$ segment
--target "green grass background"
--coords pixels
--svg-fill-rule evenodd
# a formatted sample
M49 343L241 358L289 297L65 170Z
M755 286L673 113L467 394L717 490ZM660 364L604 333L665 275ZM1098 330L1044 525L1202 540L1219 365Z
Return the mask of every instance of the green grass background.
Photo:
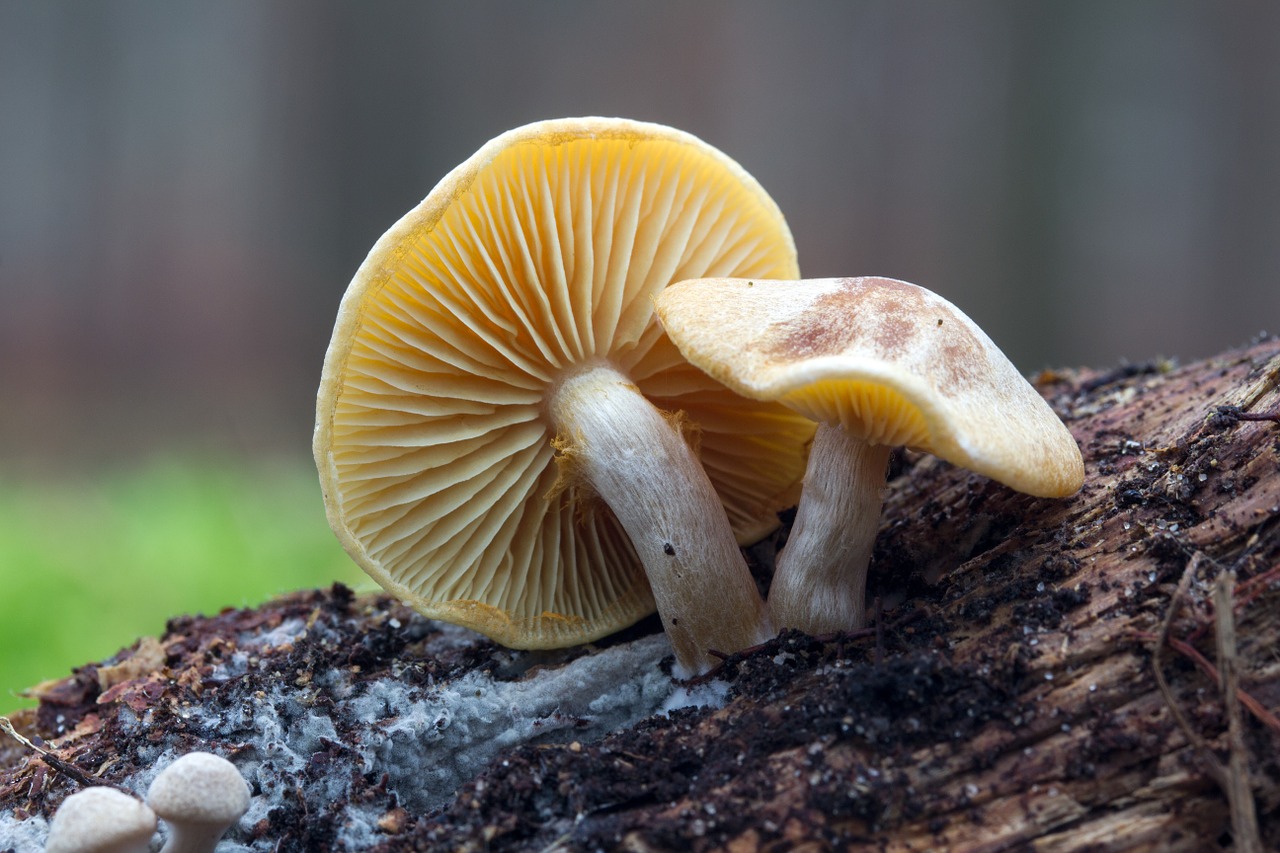
M136 467L89 476L0 476L0 714L34 703L17 695L24 687L69 674L73 666L106 658L143 635L160 635L168 618L187 613L215 613L225 607L252 606L284 591L325 586L338 580L363 590L374 586L350 560L327 527L314 468L308 459L262 459L240 461L202 456L169 456Z

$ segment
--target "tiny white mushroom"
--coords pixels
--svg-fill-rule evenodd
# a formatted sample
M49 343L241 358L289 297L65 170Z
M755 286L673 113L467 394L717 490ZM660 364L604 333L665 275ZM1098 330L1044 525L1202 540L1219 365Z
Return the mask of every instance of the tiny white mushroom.
M156 828L156 814L141 801L119 790L103 786L93 786L67 797L52 819L45 849L46 853L145 853Z
M248 809L250 798L248 785L232 763L218 756L201 752L192 752L177 759L157 776L148 790L147 801L156 814L169 825L169 835L161 853L212 853L219 839Z

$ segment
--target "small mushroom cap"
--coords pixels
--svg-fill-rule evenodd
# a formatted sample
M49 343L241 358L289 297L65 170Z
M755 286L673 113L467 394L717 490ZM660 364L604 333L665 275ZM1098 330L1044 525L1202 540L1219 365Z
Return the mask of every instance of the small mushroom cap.
M146 851L157 826L157 818L153 811L140 800L114 788L96 786L86 788L68 797L55 814L51 822L45 849L47 853L139 853Z
M1042 497L1063 497L1078 491L1085 475L1078 445L1055 412L977 325L947 300L917 285L885 278L842 278L793 281L714 279L679 282L656 297L656 308L664 328L689 361L741 395L763 400L777 400L819 422L840 425L865 442L924 450L1023 492Z
M618 520L582 485L562 476L546 396L566 376L597 364L622 372L654 405L690 427L702 462L740 542L758 540L778 524L775 513L795 500L813 427L781 405L745 400L688 364L661 331L653 315L652 296L675 279L713 275L798 276L793 239L776 204L738 164L694 136L659 125L607 117L538 122L503 134L458 166L378 241L352 281L339 310L318 393L314 450L330 524L350 555L379 584L425 615L470 627L514 648L550 648L590 641L630 625L656 607L643 568Z
M202 752L192 752L181 756L158 774L148 789L147 803L158 816L168 821L229 826L244 814L250 803L250 793L247 783L234 764L219 756Z

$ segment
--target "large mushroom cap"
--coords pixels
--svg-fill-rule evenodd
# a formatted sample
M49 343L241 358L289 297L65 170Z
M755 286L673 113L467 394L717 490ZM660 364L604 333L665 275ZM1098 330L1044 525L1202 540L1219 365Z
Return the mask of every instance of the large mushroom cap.
M686 363L653 319L652 296L676 279L705 276L797 276L794 244L779 209L739 165L693 136L662 126L618 119L588 118L541 122L504 133L458 167L377 242L345 294L325 362L318 399L314 449L330 523L352 557L381 585L426 615L468 626L516 648L557 647L602 637L654 611L653 598L633 548L613 516L582 484L561 475L543 394L581 366L607 364L624 374L662 411L680 413L741 542L761 537L776 525L774 512L795 500L811 426L780 405L743 400Z
M1083 464L1077 443L1055 413L982 330L948 300L914 284L883 278L845 278L796 281L725 279L681 282L661 293L656 306L665 329L689 360L740 394L762 400L777 400L819 422L841 425L855 437L875 444L914 447L1038 497L1061 497L1075 493L1083 482Z

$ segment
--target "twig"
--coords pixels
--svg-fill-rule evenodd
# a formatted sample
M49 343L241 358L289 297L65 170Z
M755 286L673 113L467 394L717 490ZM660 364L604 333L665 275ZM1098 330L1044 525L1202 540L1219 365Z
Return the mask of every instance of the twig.
M1241 611L1243 607L1249 604L1265 592L1267 587L1274 582L1280 581L1280 563L1270 569L1240 583L1236 590L1234 611Z
M1210 761L1210 770L1221 782L1222 768L1209 751L1206 743L1190 725L1177 702L1162 672L1163 658L1163 648L1169 640L1170 629L1182 598L1185 594L1193 577L1196 573L1202 560L1201 554L1197 551L1188 562L1179 581L1178 585L1171 597L1166 613L1152 650L1152 661L1153 673L1160 692L1180 728L1189 742Z
M1280 718L1273 714L1258 700L1242 688L1237 687L1237 697L1240 703L1253 714L1256 719L1280 736ZM1220 677L1217 668L1211 663L1196 649L1184 640L1170 637L1167 641L1168 646L1193 662L1212 680L1218 682ZM1158 635L1149 632L1133 631L1127 635L1136 641L1154 644L1158 642Z
M1161 694L1186 738L1200 754L1208 772L1225 792L1231 812L1233 839L1239 853L1263 853L1252 792L1249 781L1247 748L1244 743L1240 705L1258 704L1238 687L1238 664L1233 602L1235 574L1227 571L1220 573L1214 587L1214 619L1218 665L1216 669L1191 646L1168 636L1181 600L1200 565L1201 555L1197 552L1188 563L1171 598L1160 631L1155 637L1152 659L1154 676ZM1163 647L1167 644L1194 660L1202 670L1212 673L1222 693L1228 724L1229 764L1225 767L1185 718L1162 672ZM1266 716L1272 716L1259 706Z
M1238 406L1232 405L1222 405L1214 407L1214 415L1222 419L1225 425L1229 426L1239 421L1260 422L1271 422L1280 423L1280 409L1273 409L1268 411L1258 412L1247 411Z
M1238 668L1237 646L1233 608L1234 572L1223 572L1218 578L1214 588L1214 600L1216 619L1216 646L1220 676L1220 685L1228 721L1228 741L1229 745L1228 766L1224 788L1231 810L1233 839L1238 853L1262 853L1263 849L1258 825L1253 795L1249 780L1248 753L1245 745L1239 700L1237 696Z
M1273 422L1280 423L1280 410L1258 413L1242 412L1235 416L1242 421Z
M1237 687L1236 695L1240 703L1254 715L1256 719L1280 736L1280 720L1258 700L1242 688ZM1187 642L1176 638L1169 638L1167 642L1170 647L1192 661L1214 682L1218 682L1220 678L1217 668L1196 649ZM1135 635L1138 639L1154 641L1154 635L1147 633L1139 633Z
M7 717L0 716L0 730L24 746L38 754L43 762L56 771L68 777L83 786L92 786L106 784L88 776L73 765L60 758L55 754L33 742L18 732Z
M1237 614L1241 613L1258 598L1266 592L1269 585L1280 581L1280 564L1240 583L1235 587L1233 603L1233 613ZM1188 642L1194 642L1201 638L1214 628L1214 619L1211 612L1206 620L1196 626L1186 638ZM1237 565L1242 561L1238 560L1234 563Z

